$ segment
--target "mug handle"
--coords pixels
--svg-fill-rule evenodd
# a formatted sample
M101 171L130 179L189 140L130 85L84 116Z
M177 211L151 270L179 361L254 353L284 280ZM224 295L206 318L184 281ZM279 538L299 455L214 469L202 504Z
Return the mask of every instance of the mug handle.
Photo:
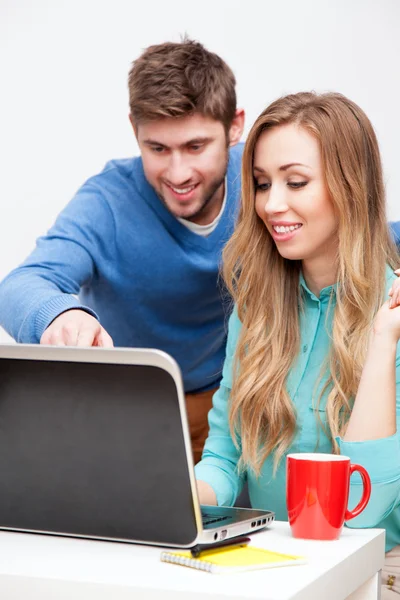
M357 516L364 510L368 503L370 498L371 492L371 481L368 473L365 468L360 465L354 464L350 464L350 477L355 472L359 472L362 479L363 487L363 493L361 499L356 507L352 511L346 510L345 521L349 520Z

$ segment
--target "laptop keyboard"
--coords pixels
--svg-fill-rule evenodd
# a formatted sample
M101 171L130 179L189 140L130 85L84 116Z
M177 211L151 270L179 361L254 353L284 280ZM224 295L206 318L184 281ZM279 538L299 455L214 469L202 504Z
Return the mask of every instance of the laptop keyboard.
M206 512L202 512L202 519L203 525L208 525L212 523L221 522L229 519L232 517L224 516L220 516L213 514L207 514Z

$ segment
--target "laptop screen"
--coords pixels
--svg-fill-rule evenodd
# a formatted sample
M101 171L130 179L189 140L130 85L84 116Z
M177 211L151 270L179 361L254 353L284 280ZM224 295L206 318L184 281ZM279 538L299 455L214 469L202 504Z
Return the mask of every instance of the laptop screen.
M0 358L0 527L169 544L186 545L196 538L197 532L176 385L172 376L160 367L125 364L108 364Z

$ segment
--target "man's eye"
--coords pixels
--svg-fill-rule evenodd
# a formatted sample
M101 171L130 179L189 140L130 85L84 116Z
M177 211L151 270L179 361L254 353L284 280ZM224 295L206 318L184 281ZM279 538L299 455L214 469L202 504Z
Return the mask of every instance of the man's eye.
M199 144L195 144L193 145L192 145L188 148L192 151L197 151L201 149L202 147L203 146Z
M288 182L288 184L287 184L290 188L297 189L304 187L308 184L308 181L300 181L298 182Z
M163 152L164 148L160 146L161 147L154 146L152 147L151 148L152 152L159 153Z
M255 182L256 191L257 190L262 191L266 191L270 189L271 185L270 183L261 183Z

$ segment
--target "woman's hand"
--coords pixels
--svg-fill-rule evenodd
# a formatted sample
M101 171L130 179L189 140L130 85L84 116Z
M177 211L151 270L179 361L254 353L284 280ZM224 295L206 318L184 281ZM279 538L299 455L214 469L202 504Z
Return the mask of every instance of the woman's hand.
M400 306L395 306L394 308L390 308L389 302L387 300L379 310L375 318L373 329L373 338L379 338L382 340L387 340L388 342L397 344L400 338Z
M394 283L388 293L390 297L389 305L390 309L400 305L400 268L393 272L399 277Z
M373 329L373 334L380 337L384 336L389 340L397 343L400 338L400 277L399 277L393 284L389 292L389 300L385 302L378 312L375 319ZM400 276L400 268L395 271L396 275Z

